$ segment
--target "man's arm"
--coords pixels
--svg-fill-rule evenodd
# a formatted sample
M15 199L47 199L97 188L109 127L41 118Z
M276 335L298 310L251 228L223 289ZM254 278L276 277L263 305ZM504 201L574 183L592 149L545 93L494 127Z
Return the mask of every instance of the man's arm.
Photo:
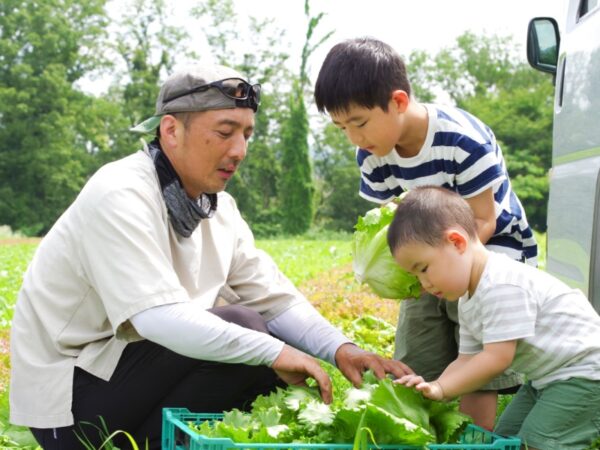
M296 348L300 349L332 364L336 365L335 356L337 351L340 346L351 341L321 315L307 300L303 301L294 305L271 320L267 322L267 327L270 333Z
M461 354L454 362L450 364L437 380L427 383L421 376L413 375L408 375L400 378L397 382L410 387L414 387L430 399L438 400L451 399L463 394L475 391L508 368L513 361L516 349L516 340L484 344L484 350L474 355L467 355Z
M265 253L256 249L251 231L236 211L237 221L237 246L227 282L240 299L236 303L248 306L260 312L268 323L268 330L293 347L297 347L308 353L335 363L342 373L356 385L360 385L362 381L362 372L371 368L379 377L391 372L397 377L412 371L401 362L389 360L356 347L317 312L311 307L307 309L308 301L278 269L270 257ZM308 309L312 309L308 317L302 316Z
M387 359L375 354L361 349L354 344L314 309L307 300L295 305L267 323L269 331L291 345L336 365L340 370L356 387L362 383L362 373L370 368L378 378L382 378L387 374L391 374L398 378L413 371L402 362Z
M132 316L130 320L139 335L182 355L196 359L229 363L240 363L252 365L266 365L272 367L287 384L303 385L308 377L313 377L318 384L324 401L329 404L332 399L331 380L315 358L284 343L268 334L249 329L227 322L192 302L183 302L150 308Z
M469 204L474 213L477 225L479 239L485 244L494 234L496 226L496 218L495 203L492 188L489 188L473 197L465 198L465 199Z

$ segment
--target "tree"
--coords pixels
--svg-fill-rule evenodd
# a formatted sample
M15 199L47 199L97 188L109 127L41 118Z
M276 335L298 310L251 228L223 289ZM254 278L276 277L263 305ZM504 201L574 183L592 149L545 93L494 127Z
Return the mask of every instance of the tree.
M76 88L75 83L102 63L98 49L103 40L106 19L103 0L5 0L0 5L0 132L0 216L5 223L28 234L44 233L74 198L94 164L94 153L103 142L89 127L86 118L90 117L90 106L95 106L95 102Z
M288 113L287 97L290 90L289 80L293 78L286 66L289 56L285 47L285 32L274 26L273 19L259 20L253 17L244 20L245 28L240 25L231 0L218 1L208 0L192 11L193 16L202 22L208 42L211 47L214 59L219 63L235 68L252 82L257 82L262 85L261 104L255 118L255 129L243 164L226 189L234 196L242 214L256 235L261 236L281 233L282 210L279 195L279 182L281 175L281 156L278 150L281 146L282 126Z
M324 42L331 36L332 32L326 33L315 45L311 43L315 30L325 13L320 13L315 16L311 17L309 0L305 0L305 15L308 19L308 24L305 42L302 50L300 70L298 78L290 94L290 114L284 125L282 132L282 158L283 176L281 182L281 199L283 206L283 228L286 233L299 234L307 231L312 223L314 212L314 185L309 151L308 138L309 129L308 118L304 97L306 87L310 81L307 72L307 66L310 55Z
M189 54L181 44L188 34L179 27L167 24L171 13L167 10L164 0L134 0L125 10L115 41L115 50L125 63L126 70L123 77L126 81L122 90L123 111L132 126L155 113L155 100L157 96L161 79L171 71L175 63L175 58L184 58Z
M479 96L464 101L463 108L473 112L494 130L505 157L513 189L518 195L522 203L531 226L540 231L545 231L549 188L548 171L551 166L552 128L553 113L552 109L553 87L549 79L540 78L538 81L533 81L527 86L503 90L496 96ZM538 78L538 73L524 66L522 74L515 73L515 78Z
M324 128L322 133L315 135L315 154L314 161L317 184L317 214L315 219L318 224L328 229L337 230L352 231L359 217L374 205L358 195L360 181L358 168L355 157L355 147L349 143L345 135L336 127L332 123L328 123Z
M289 106L289 116L282 127L282 165L283 175L280 182L281 198L283 216L282 221L283 230L290 234L300 234L308 230L312 223L314 209L313 204L314 187L312 179L312 170L309 157L308 136L308 120L303 93L298 82L290 95Z
M108 48L114 61L111 69L116 74L105 99L119 108L111 117L105 117L111 144L107 150L98 156L103 163L125 156L139 147L139 135L129 132L129 128L154 114L156 98L162 81L172 70L176 62L193 55L184 44L188 34L185 30L170 24L172 13L167 7L164 0L130 0L119 5L121 9L116 31L112 34Z

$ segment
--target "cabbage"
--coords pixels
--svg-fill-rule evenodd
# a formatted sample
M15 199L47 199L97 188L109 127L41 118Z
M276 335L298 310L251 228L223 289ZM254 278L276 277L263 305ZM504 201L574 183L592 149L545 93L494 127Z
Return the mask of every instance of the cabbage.
M389 203L381 207L375 208L367 212L364 216L359 218L355 227L353 251L353 268L356 279L361 283L366 283L379 297L394 299L416 298L420 295L421 287L417 277L406 272L394 260L387 243L387 229L393 218L396 205L395 203Z

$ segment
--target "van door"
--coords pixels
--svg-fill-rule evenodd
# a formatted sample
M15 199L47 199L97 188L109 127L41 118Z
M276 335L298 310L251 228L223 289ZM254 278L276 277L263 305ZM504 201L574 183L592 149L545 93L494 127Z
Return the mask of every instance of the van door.
M550 189L548 209L547 252L546 270L572 286L581 289L589 298L596 310L600 312L600 180L600 0L570 0L565 24L560 43L557 63L555 67L555 86L552 168L550 174ZM533 40L530 26L528 46L528 57L532 46L544 39ZM549 71L547 67L536 67L530 57L530 61L537 69Z

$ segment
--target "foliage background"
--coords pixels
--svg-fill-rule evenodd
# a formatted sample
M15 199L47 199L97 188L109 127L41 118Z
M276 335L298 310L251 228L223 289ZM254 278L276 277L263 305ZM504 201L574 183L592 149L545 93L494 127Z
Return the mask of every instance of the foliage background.
M172 25L173 7L162 0L123 0L117 18L111 19L106 12L107 0L4 0L0 8L0 222L31 237L43 235L75 197L89 176L105 163L138 150L139 139L127 129L152 114L159 85L181 59L205 61L211 59L234 67L254 81L263 84L263 100L245 163L227 188L239 202L240 210L258 236L302 233L311 228L351 231L356 219L371 206L357 195L359 178L353 148L327 118L316 114L312 99L312 83L306 69L315 48L330 45L331 30L320 29L321 12L311 10L308 0L304 2L305 41L300 58L292 57L288 35L272 20L238 17L232 0L198 0L189 12L195 24L204 30L212 55L200 54L189 44L190 30ZM417 101L453 103L477 115L492 128L502 146L514 186L534 227L544 232L552 131L552 84L550 78L529 68L523 61L522 47L507 37L475 35L467 32L434 55L419 50L405 56ZM88 93L80 87L108 77L111 81L107 91L98 95ZM299 67L290 66L291 60L301 60Z

